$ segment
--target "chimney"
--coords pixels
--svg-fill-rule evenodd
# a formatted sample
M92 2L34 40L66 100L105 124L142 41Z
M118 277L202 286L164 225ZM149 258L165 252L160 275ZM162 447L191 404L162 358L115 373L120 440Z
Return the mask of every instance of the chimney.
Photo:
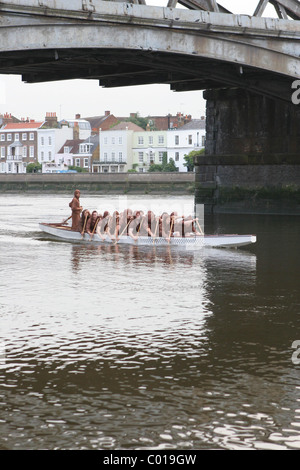
M47 125L52 128L53 126L54 128L57 124L57 117L55 112L46 112L45 120Z
M79 138L79 126L77 122L74 123L73 132L73 138L74 140L78 140Z
M106 117L110 115L110 111L105 111L105 115Z

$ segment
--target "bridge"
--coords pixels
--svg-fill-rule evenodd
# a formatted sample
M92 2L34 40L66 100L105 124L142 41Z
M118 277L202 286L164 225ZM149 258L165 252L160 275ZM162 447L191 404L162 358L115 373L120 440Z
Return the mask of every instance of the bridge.
M0 74L21 74L24 81L30 83L71 79L97 79L103 87L114 87L158 83L170 84L172 90L181 91L219 88L225 86L243 88L263 95L291 101L291 83L300 77L300 22L300 2L295 0L271 1L278 14L278 18L261 18L268 1L260 0L253 16L232 14L213 0L178 0L169 0L166 7L147 6L144 0L137 0L133 2L88 0L1 0L0 5ZM182 5L186 8L174 8Z
M300 111L291 101L294 86L300 84L300 0L259 0L252 16L236 14L224 8L215 0L166 0L166 6L159 7L147 5L146 0L118 1L82 0L0 0L0 74L18 74L26 83L33 83L72 79L96 79L103 88L150 84L169 84L173 91L205 90L207 102L207 135L206 156L196 160L196 201L205 203L212 208L218 204L223 186L230 185L230 178L248 190L248 186L267 186L294 185L299 198L300 186L299 160L300 148ZM268 4L272 4L278 17L270 18L262 16ZM219 172L225 161L230 167L230 171ZM289 164L290 177L286 177L286 164ZM250 172L254 175L251 183L246 175ZM236 164L235 175L230 173ZM284 167L285 178L281 178Z

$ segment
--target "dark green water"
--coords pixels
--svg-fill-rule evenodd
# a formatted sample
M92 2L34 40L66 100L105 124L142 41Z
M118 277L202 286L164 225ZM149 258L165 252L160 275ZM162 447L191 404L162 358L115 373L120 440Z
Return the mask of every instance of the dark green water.
M69 215L68 202L72 197L0 195L0 311L1 333L0 368L0 447L6 449L300 449L300 366L292 360L292 343L300 338L299 248L300 236L300 217L222 215L206 220L206 233L253 233L257 235L257 244L237 250L206 249L192 252L160 247L146 247L73 245L48 239L38 231L38 222L63 219ZM102 209L115 204L118 198L82 197L84 207ZM166 198L136 198L133 203L148 206L159 212L170 204ZM194 207L192 198L176 198L171 203L185 210Z

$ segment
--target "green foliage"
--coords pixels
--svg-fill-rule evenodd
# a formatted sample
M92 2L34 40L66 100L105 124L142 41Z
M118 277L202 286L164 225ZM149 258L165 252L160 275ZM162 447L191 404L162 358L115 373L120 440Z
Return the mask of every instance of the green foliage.
M41 172L42 168L42 165L39 163L31 163L27 165L26 170L27 173L34 173Z
M195 150L190 152L189 154L185 155L184 156L185 163L182 164L186 167L188 171L193 171L194 169L194 157L203 154L205 151L205 149L201 149L203 150Z
M142 117L138 114L140 113L136 113L134 117L130 117L128 120L128 121L133 123L146 130L148 122L148 118Z
M137 173L137 170L135 169L128 169L128 171L126 172L131 173Z
M175 164L175 162L171 157L168 163L167 158L167 152L164 152L162 164L151 164L148 170L148 172L174 172L178 171L178 169Z
M73 165L67 167L69 168L67 169L72 170L76 170L78 172L87 172L88 170L84 168Z

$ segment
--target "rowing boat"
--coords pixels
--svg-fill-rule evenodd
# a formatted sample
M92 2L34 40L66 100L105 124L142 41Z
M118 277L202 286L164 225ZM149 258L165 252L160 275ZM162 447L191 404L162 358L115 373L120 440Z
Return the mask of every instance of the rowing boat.
M256 235L236 235L238 234L225 235L221 234L217 235L210 235L183 237L171 237L169 243L164 237L159 237L139 236L137 240L127 235L122 235L118 241L106 235L104 241L96 232L92 238L86 233L82 236L79 231L74 231L68 226L51 223L40 223L39 226L43 232L66 241L98 243L112 243L138 245L144 245L175 246L188 248L217 247L237 247L251 244L256 242Z

